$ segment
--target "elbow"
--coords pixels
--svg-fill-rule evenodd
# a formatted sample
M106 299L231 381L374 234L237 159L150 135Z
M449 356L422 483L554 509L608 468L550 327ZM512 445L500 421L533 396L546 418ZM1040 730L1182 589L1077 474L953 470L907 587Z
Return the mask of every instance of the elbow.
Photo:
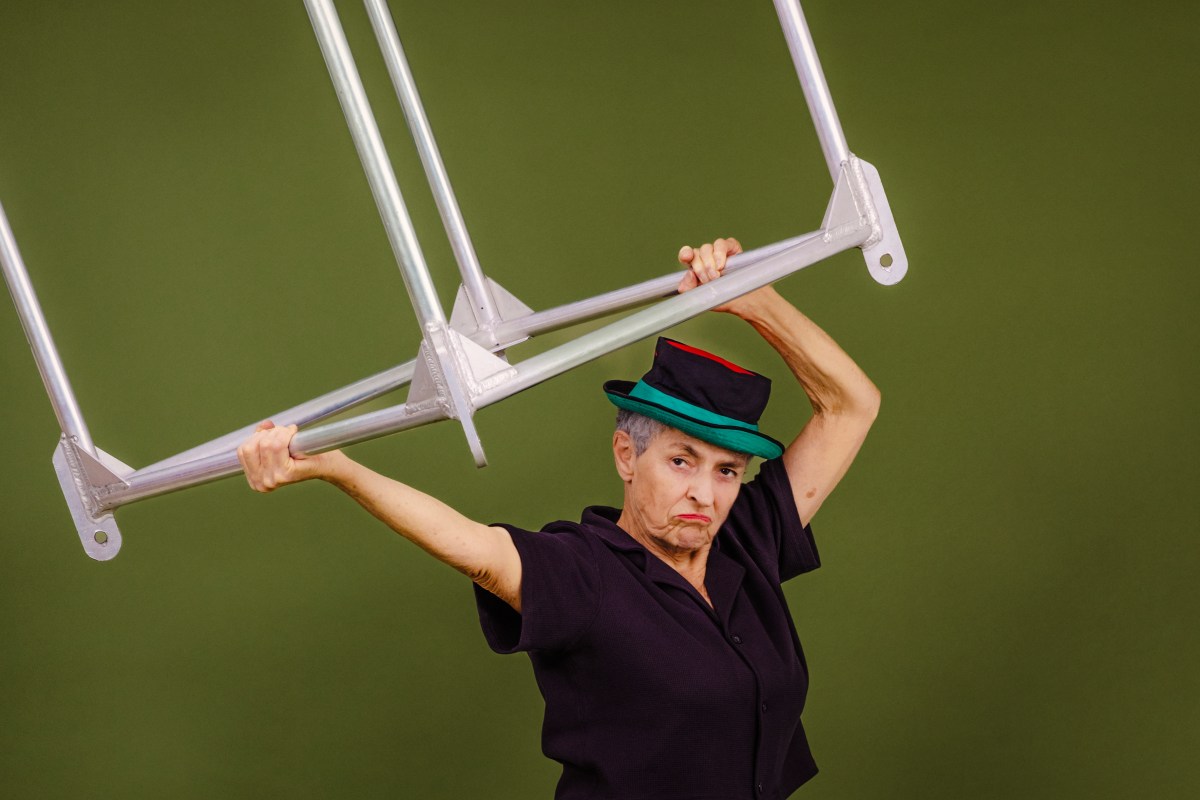
M874 422L878 415L881 403L881 393L873 383L867 381L865 385L843 395L839 402L828 409L828 413L833 416L849 420L860 420L865 422L868 426Z
M874 384L870 384L869 389L866 393L862 401L862 412L866 419L873 423L878 416L881 405L881 392Z

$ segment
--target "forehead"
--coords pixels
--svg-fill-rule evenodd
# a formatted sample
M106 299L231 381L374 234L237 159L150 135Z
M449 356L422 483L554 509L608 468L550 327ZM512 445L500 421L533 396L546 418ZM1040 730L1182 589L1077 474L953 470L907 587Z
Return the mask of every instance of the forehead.
M652 441L650 447L669 451L674 450L692 453L710 461L735 464L743 466L747 465L750 459L748 454L730 450L709 443L673 428L667 428Z

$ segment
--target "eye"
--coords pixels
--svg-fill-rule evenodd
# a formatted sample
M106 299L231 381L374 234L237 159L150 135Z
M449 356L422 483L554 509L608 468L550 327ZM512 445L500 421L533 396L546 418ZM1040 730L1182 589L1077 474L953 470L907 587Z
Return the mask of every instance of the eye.
M684 466L686 463L685 459L679 456L671 458L671 463L676 466Z
M733 468L726 467L721 469L721 473L726 477L737 478L739 477L737 470Z

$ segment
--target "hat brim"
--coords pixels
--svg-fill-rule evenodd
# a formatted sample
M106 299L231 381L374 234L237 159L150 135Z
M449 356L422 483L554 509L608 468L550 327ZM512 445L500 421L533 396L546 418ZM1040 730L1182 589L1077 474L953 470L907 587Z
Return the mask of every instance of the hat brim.
M635 384L629 381L614 380L604 383L604 391L609 400L617 407L644 415L701 440L725 449L770 459L779 457L784 452L784 446L776 440L755 430L743 427L723 425L702 421L677 410L649 401L631 397L629 393ZM692 405L680 400L679 405L686 408Z

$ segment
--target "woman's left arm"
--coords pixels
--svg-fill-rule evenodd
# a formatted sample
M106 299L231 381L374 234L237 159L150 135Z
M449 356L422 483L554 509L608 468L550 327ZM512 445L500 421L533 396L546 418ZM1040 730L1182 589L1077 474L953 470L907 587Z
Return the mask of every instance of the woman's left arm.
M737 316L749 322L782 357L807 394L814 414L782 456L802 522L808 523L845 474L859 450L880 408L880 392L866 375L829 335L770 287L763 287L715 309ZM700 248L684 247L678 259L692 269L681 288L682 292L722 274L726 258L742 250L735 239L722 239Z

